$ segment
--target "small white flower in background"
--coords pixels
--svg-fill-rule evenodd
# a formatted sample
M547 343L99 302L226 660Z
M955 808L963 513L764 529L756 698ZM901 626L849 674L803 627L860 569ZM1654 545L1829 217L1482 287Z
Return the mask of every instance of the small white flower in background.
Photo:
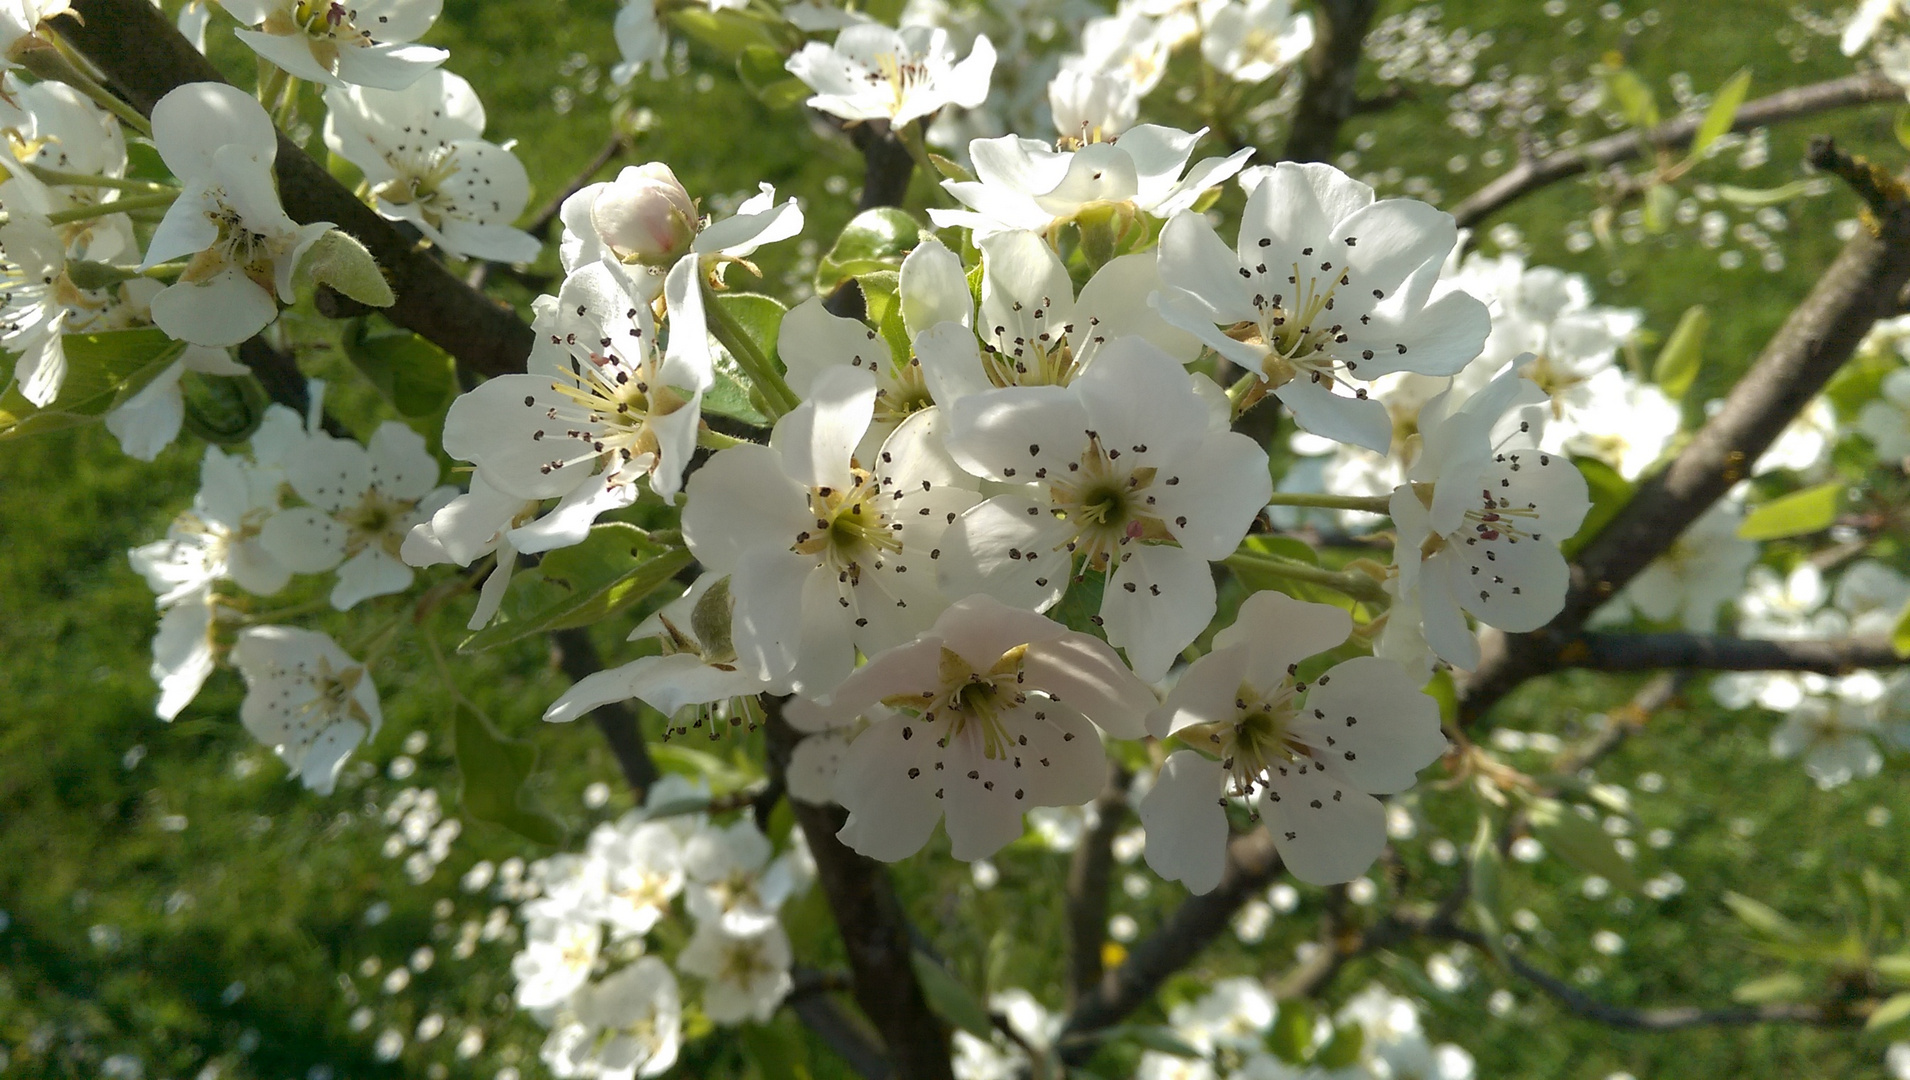
M234 33L261 57L295 77L333 87L360 85L396 90L410 86L449 57L446 51L412 43L429 30L442 10L442 0L354 0L349 4L335 0L220 0L228 12L249 28Z
M552 1031L539 1053L553 1075L565 1080L588 1078L595 1080L631 1080L663 1074L676 1062L681 1040L682 1011L677 980L663 959L646 955L599 981L583 988L556 1016Z
M967 511L951 526L938 562L947 594L984 593L1017 607L1041 610L1058 603L1080 565L1108 573L1100 611L1110 643L1122 648L1141 679L1157 680L1214 615L1216 594L1209 562L1230 556L1272 492L1265 452L1250 439L1225 428L1224 410L1212 411L1180 364L1141 338L1118 339L1099 351L1091 368L1066 387L1011 387L965 395L948 407L947 445L964 469L994 482L1020 485Z
M663 652L637 658L624 665L596 672L577 682L544 712L545 721L569 722L608 702L639 698L666 717L665 739L695 732L715 739L733 724L747 722L753 728L760 717L759 707L739 701L763 692L787 693L787 680L765 680L739 669L730 639L733 607L727 578L705 573L682 595L642 622L628 639L658 638Z
M1827 677L1813 673L1763 672L1731 672L1715 677L1711 683L1712 694L1717 703L1729 709L1741 709L1756 706L1774 711L1787 713L1794 709L1810 694L1828 693L1829 683Z
M413 525L399 548L399 556L408 566L419 567L451 563L465 567L485 555L495 555L495 565L480 590L478 602L466 629L477 630L488 624L500 608L515 567L517 555L508 534L534 517L540 503L501 492L481 475L473 473L470 491L454 498L434 512L429 519Z
M836 800L851 812L838 837L863 855L894 862L918 851L945 815L954 858L968 861L988 856L1023 834L1022 812L1033 806L1075 806L1094 798L1106 782L1107 766L1096 727L1117 738L1137 738L1154 694L1125 668L1105 643L1039 616L976 595L951 606L924 636L874 657L844 682L827 705L842 716L861 714L880 701L901 713L872 725L854 741L837 777Z
M688 878L685 903L697 923L714 923L731 935L751 936L777 924L777 912L782 904L807 884L792 853L774 857L769 839L747 818L726 827L709 826L698 831L685 842L682 861Z
M1360 1063L1377 1080L1472 1080L1475 1074L1475 1062L1469 1053L1454 1044L1431 1045L1420 1024L1417 1007L1407 999L1394 995L1375 983L1350 999L1337 1016L1341 1023L1358 1023L1365 1033Z
M1117 257L1100 267L1075 296L1069 273L1058 255L1036 232L1012 230L980 239L983 273L980 305L973 321L943 322L913 336L923 378L935 401L945 406L966 395L1006 386L1065 386L1091 367L1096 357L1124 337L1139 337L1184 365L1201 354L1200 340L1164 320L1148 301L1163 286L1152 251Z
M1830 598L1830 590L1817 567L1808 560L1802 560L1787 575L1765 566L1753 566L1738 600L1738 633L1744 637L1777 640L1820 640L1845 636L1848 625L1843 613L1826 605Z
M126 145L120 122L79 91L61 82L36 82L12 92L27 121L16 132L15 155L20 163L64 172L111 179L124 176L127 165ZM101 261L137 255L127 220L116 215L72 222L57 228L73 257ZM119 192L111 188L61 184L47 189L47 212L96 207L121 197Z
M1716 631L1719 608L1732 603L1743 590L1747 573L1758 557L1758 545L1736 535L1744 517L1741 503L1728 497L1713 505L1677 538L1667 550L1627 585L1626 589L1600 613L1599 619L1621 616L1626 607L1647 619L1671 622L1702 634Z
M1064 1017L1049 1011L1028 991L1017 987L990 994L988 1005L991 1012L1003 1016L1021 1041L1011 1040L999 1032L991 1032L987 1041L960 1030L954 1033L952 1070L957 1080L1011 1080L1024 1074L1030 1063L1021 1042L1045 1051L1059 1035Z
M1245 148L1226 158L1208 158L1186 169L1194 146L1205 130L1190 133L1154 125L1139 125L1111 140L1086 145L1074 150L1059 150L1047 143L1013 135L971 141L969 149L976 181L945 180L942 186L967 209L929 209L936 227L971 227L977 240L1006 230L1025 229L1048 235L1086 209L1123 204L1140 213L1164 219L1191 208L1205 192L1237 173L1253 151Z
M1894 1042L1888 1048L1885 1055L1885 1066L1895 1080L1910 1080L1910 1042Z
M1570 573L1558 546L1576 532L1590 506L1587 483L1569 459L1536 449L1545 424L1544 391L1521 377L1517 365L1462 402L1449 390L1422 408L1419 425L1420 453L1390 503L1398 534L1395 552L1397 596L1419 610L1426 645L1445 661L1468 671L1479 662L1479 644L1465 621L1465 612L1505 632L1526 632L1546 624L1562 607Z
M814 699L826 696L854 667L856 651L870 656L908 640L930 624L946 603L936 585L933 560L949 522L978 501L975 482L950 459L938 433L939 411L915 412L890 435L874 462L853 457L874 415L876 385L869 371L833 365L816 377L808 400L776 422L769 446L747 445L721 450L690 478L681 528L690 549L711 572L729 575L734 614L731 639L739 669L766 680L790 674L793 688Z
M1161 19L1143 12L1136 4L1122 5L1112 14L1089 19L1081 28L1081 52L1063 57L1063 68L1115 78L1131 85L1137 97L1144 97L1159 85L1166 72L1167 62L1174 47L1197 30L1194 20L1183 16Z
M1805 770L1824 791L1880 772L1883 760L1874 738L1885 733L1896 737L1901 745L1906 728L1899 722L1887 733L1882 721L1887 708L1900 703L1887 694L1885 683L1872 671L1831 679L1821 692L1809 694L1790 711L1784 722L1771 733L1770 746L1773 756L1780 759L1803 758Z
M1060 136L1086 143L1111 140L1131 128L1139 117L1140 95L1133 83L1115 75L1063 67L1048 84L1048 100L1055 129Z
M253 595L268 596L283 588L291 574L259 540L263 524L278 507L277 481L214 447L208 447L202 460L199 489L192 509L173 520L165 540L144 545L129 552L134 568L145 577L162 609L221 580L231 580Z
M668 74L664 64L669 44L668 37L657 17L655 0L625 0L613 21L612 31L621 59L611 69L612 82L618 86L627 85L639 71L648 70L652 78L659 79Z
M1357 657L1337 665L1308 684L1297 680L1298 662L1341 644L1353 630L1350 615L1336 607L1301 602L1274 591L1250 595L1232 626L1216 635L1214 650L1189 666L1163 704L1149 719L1149 732L1162 739L1172 734L1192 749L1175 750L1137 812L1148 834L1146 861L1157 873L1203 894L1220 881L1228 832L1225 798L1253 798L1287 867L1302 880L1319 885L1345 882L1365 872L1386 843L1385 812L1373 795L1404 791L1415 782L1416 773L1446 752L1437 705L1399 664L1376 657Z
M1256 84L1264 82L1292 66L1312 47L1315 35L1311 15L1292 11L1290 0L1247 0L1243 3L1227 1L1217 4L1202 4L1204 25L1201 35L1201 53L1207 63L1236 82Z
M1890 372L1881 383L1881 400L1868 401L1859 412L1856 429L1872 441L1880 462L1899 466L1910 454L1910 368L1899 368Z
M1824 460L1827 453L1837 439L1839 423L1829 400L1821 396L1811 400L1755 462L1751 475L1761 475L1772 470L1785 469L1810 475Z
M1458 237L1452 216L1413 199L1374 200L1372 189L1328 165L1286 163L1242 175L1250 190L1235 249L1229 250L1203 216L1189 211L1174 216L1161 233L1162 314L1226 358L1265 379L1305 431L1386 453L1393 429L1385 406L1369 398L1365 382L1399 370L1442 376L1456 374L1479 353L1491 325L1486 307L1466 292L1436 290L1442 266Z
M717 921L703 922L677 958L678 970L704 979L702 1003L706 1015L717 1024L766 1023L793 987L790 969L792 955L789 940L781 926L773 922L756 934L731 935Z
M329 796L348 755L364 740L377 732L382 720L377 690L365 667L353 660L326 634L283 626L260 626L241 631L230 657L248 686L239 713L245 728L262 743L272 748L309 790Z
M324 137L327 147L362 170L380 215L413 224L430 241L451 255L516 263L535 261L541 249L540 240L510 224L522 213L530 194L529 177L513 152L482 139L486 111L468 82L454 74L433 69L402 91L357 87L328 89Z
M1529 266L1521 255L1512 254L1490 257L1476 252L1467 254L1451 277L1451 283L1489 305L1493 324L1478 361L1465 375L1481 385L1523 354L1535 356L1526 374L1552 397L1555 423L1586 407L1575 392L1589 378L1615 365L1617 351L1642 322L1642 312L1595 304L1591 289L1582 276L1546 266Z
M1843 571L1833 590L1833 604L1849 617L1849 634L1859 638L1875 638L1889 636L1899 616L1910 601L1910 581L1889 566L1874 559L1860 559L1849 564Z
M1222 1048L1244 1054L1263 1048L1267 1031L1272 1027L1277 1011L1273 996L1257 979L1242 976L1217 980L1205 995L1193 1002L1177 1005L1169 1010L1168 1021L1180 1036L1193 1046L1209 1054Z
M595 920L581 913L533 916L528 919L524 948L513 957L510 970L517 981L515 997L520 1008L543 1009L560 1005L585 985L599 955L602 935Z
M299 257L333 226L329 221L300 226L283 211L271 169L277 153L277 134L259 102L233 86L215 83L192 83L175 88L158 102L152 112L153 144L183 187L151 239L141 269L189 256L189 262L177 281L151 299L152 320L174 338L212 347L234 346L262 329L277 317L278 302L293 303L293 276Z
M599 514L634 503L643 478L662 496L675 496L696 443L703 392L715 383L693 261L685 258L671 272L669 292L679 295L666 346L661 340L647 302L631 295L611 268L594 262L568 275L558 297L541 297L534 303L536 336L527 373L495 377L456 399L446 417L444 436L445 453L475 463L479 475L501 492L527 500L562 499L548 516L508 531L509 542L519 552L540 552L581 542Z
M1681 427L1682 411L1654 384L1637 382L1622 370L1614 367L1597 372L1580 385L1571 396L1573 407L1564 411L1564 420L1548 420L1543 449L1595 458L1606 463L1626 479L1637 479L1659 460ZM1556 397L1553 416L1559 415Z
M1188 1058L1153 1050L1143 1052L1135 1068L1134 1080L1218 1080L1218 1075L1213 1066L1205 1058Z
M959 61L946 29L917 25L895 29L867 22L842 29L832 46L813 41L787 60L786 69L816 92L806 103L813 108L848 121L885 119L897 128L951 105L970 109L986 100L997 55L987 36L978 36L968 57Z
M1903 14L1902 0L1862 0L1845 25L1840 38L1840 46L1844 55L1853 56L1862 51L1886 22Z
M341 612L366 599L401 592L411 585L414 571L398 556L410 530L456 497L456 488L436 486L440 471L422 436L398 421L388 421L379 427L367 445L318 433L311 436L301 455L287 463L286 480L310 506L282 509L264 524L260 542L280 563L297 572L316 573L339 568L330 603Z
M42 21L70 9L70 0L4 0L0 5L0 71L18 67L13 61L17 52L28 39L35 37Z
M676 829L666 822L643 820L633 813L614 825L602 823L592 831L587 848L589 857L603 866L603 891L593 907L616 940L645 935L669 913L671 900L682 892L686 879L681 838Z

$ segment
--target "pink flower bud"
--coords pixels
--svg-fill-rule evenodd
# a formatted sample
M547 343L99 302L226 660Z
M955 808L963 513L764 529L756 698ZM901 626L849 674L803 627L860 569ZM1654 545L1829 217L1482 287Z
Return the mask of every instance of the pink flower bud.
M615 181L605 186L591 206L590 219L606 246L622 261L658 266L668 265L687 250L697 231L698 211L687 192L666 164L656 162L624 169Z

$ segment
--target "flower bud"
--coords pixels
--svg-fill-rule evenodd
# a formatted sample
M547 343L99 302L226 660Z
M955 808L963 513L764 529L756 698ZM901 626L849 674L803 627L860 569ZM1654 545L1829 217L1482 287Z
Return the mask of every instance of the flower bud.
M590 219L605 245L622 261L666 267L687 250L697 231L698 214L694 202L666 164L656 162L624 169L613 183L604 186L590 207Z

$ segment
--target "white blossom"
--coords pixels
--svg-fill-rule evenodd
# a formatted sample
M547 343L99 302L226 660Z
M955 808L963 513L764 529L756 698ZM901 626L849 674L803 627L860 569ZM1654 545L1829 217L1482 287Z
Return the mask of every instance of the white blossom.
M1753 566L1738 600L1739 617L1738 633L1745 637L1777 640L1819 640L1844 636L1848 625L1841 612L1826 606L1830 598L1830 590L1818 568L1808 560L1802 560L1785 575L1765 566Z
M1854 561L1843 570L1832 592L1834 605L1848 617L1850 635L1859 638L1877 638L1889 636L1910 599L1910 580L1881 561L1866 558Z
M1290 0L1224 0L1217 4L1202 4L1204 24L1201 33L1201 53L1206 62L1236 82L1261 84L1294 65L1312 46L1315 34L1310 14L1293 12Z
M222 6L248 28L234 33L261 57L295 77L333 87L361 85L398 91L411 85L449 57L446 51L413 43L431 27L442 10L441 0L228 0L221 0Z
M1881 462L1899 466L1910 454L1910 368L1896 368L1886 375L1881 384L1881 399L1865 403L1860 411L1856 426L1858 431L1870 439Z
M1094 798L1107 778L1097 727L1118 738L1136 738L1153 697L1102 641L977 595L951 606L926 634L874 657L840 686L827 705L842 716L859 714L882 702L900 714L874 723L854 741L836 779L836 799L850 814L838 837L863 855L891 862L920 850L944 815L955 859L985 858L1022 834L1022 813L1031 806L1074 806Z
M1442 264L1458 238L1452 216L1412 199L1375 200L1371 189L1328 165L1287 163L1255 172L1235 249L1229 250L1203 216L1188 210L1170 219L1161 236L1162 313L1228 359L1267 381L1303 430L1386 453L1393 430L1385 407L1367 397L1364 382L1395 371L1454 375L1478 354L1491 324L1485 305L1462 291L1436 289Z
M376 733L382 721L378 695L366 668L350 658L330 637L322 633L284 626L255 626L240 632L230 656L248 686L239 714L246 729L263 744L271 747L308 789L329 796L347 757L362 741Z
M997 55L987 36L978 36L968 57L959 61L946 29L912 24L894 30L874 23L859 23L841 30L832 46L812 41L787 60L787 69L816 93L806 103L817 110L851 121L885 119L898 128L950 105L973 109L985 100Z
M1100 350L1093 365L1067 387L1012 387L969 394L949 406L947 443L957 462L980 477L1015 486L963 514L948 531L938 563L948 595L983 592L1016 607L1043 610L1059 601L1077 570L1104 570L1108 575L1100 611L1108 636L1143 679L1158 680L1181 650L1203 630L1215 611L1215 591L1208 562L1230 556L1271 493L1265 453L1248 437L1226 430L1224 416L1210 409L1179 364L1140 338L1117 339Z
M792 955L789 941L781 926L774 923L751 935L728 934L719 921L702 922L677 959L678 970L704 979L702 1002L705 1014L717 1024L767 1023L793 986L790 970Z
M1266 1032L1272 1027L1277 1011L1274 996L1256 979L1244 976L1218 979L1206 994L1192 1002L1177 1005L1169 1010L1168 1021L1178 1034L1196 1048L1210 1054L1219 1048L1246 1054L1264 1047Z
M686 881L682 840L676 828L667 822L646 820L634 813L614 824L604 823L593 830L588 842L588 855L602 866L602 892L594 898L593 911L608 927L614 940L643 936L670 913L672 899L681 893Z
M1803 758L1805 770L1821 788L1827 790L1854 780L1871 777L1881 770L1883 760L1874 737L1885 733L1883 717L1892 702L1881 679L1871 671L1826 680L1790 710L1784 722L1771 733L1770 750L1779 759ZM1890 733L1900 741L1904 730L1899 722ZM1814 681L1805 681L1808 690Z
M474 631L487 625L499 611L515 567L518 553L511 543L510 532L533 519L540 504L498 490L480 474L473 474L469 492L457 496L434 511L428 519L412 525L399 548L399 558L409 566L420 567L449 563L466 566L486 555L495 555L494 567L479 591L479 600L466 628Z
M398 421L387 421L376 430L367 445L318 433L311 436L301 455L287 463L286 480L309 505L281 510L264 523L260 543L283 565L297 572L316 573L338 568L338 576L329 600L339 610L347 610L366 599L403 591L413 582L413 569L398 557L410 530L454 498L456 489L436 486L440 468L421 435Z
M183 187L151 239L141 270L182 257L190 258L179 279L151 300L152 320L171 336L200 345L219 347L239 344L277 318L278 302L293 303L293 274L300 256L333 226L328 221L299 226L281 207L272 171L278 137L263 108L252 97L225 83L191 83L173 89L155 105L152 115L153 143Z
M619 62L610 69L614 85L626 86L639 71L648 70L654 78L661 78L666 72L664 61L669 46L668 38L657 17L655 0L624 0L613 22L612 31L620 56Z
M749 820L740 820L725 828L712 826L700 829L685 842L682 861L687 875L686 905L699 924L712 923L731 935L752 936L778 924L776 912L804 883L803 876L790 854L772 858L773 850L768 838Z
M977 501L976 482L959 468L941 445L939 410L917 412L897 427L873 462L853 456L874 414L877 387L867 371L836 365L816 377L809 400L777 421L769 446L743 445L718 452L690 478L681 528L692 553L712 572L729 575L734 608L731 639L739 669L766 680L791 675L791 687L812 698L827 695L852 670L856 651L872 656L924 630L946 603L936 584L933 562L947 524Z
M945 180L942 185L965 209L930 208L930 217L938 227L970 227L978 239L1006 230L1027 229L1048 236L1086 210L1125 206L1133 211L1164 220L1191 208L1205 192L1238 172L1252 151L1245 148L1226 158L1207 158L1187 169L1193 147L1205 130L1190 133L1154 125L1139 125L1112 139L1067 150L1013 135L971 141L969 149L976 180Z
M542 1009L560 1005L585 985L598 958L603 935L594 919L577 915L548 914L531 916L526 927L524 948L513 957L510 970L517 981L515 997L520 1008Z
M512 151L482 139L486 118L484 108L467 80L447 72L432 69L405 89L391 90L353 86L328 89L324 139L328 148L362 170L377 210L388 219L410 222L431 242L454 256L517 263L534 261L542 247L538 239L510 224L522 214L530 193L529 175Z
M660 1075L676 1063L682 1036L682 1013L677 980L665 962L655 956L646 956L581 990L559 1018L539 1055L559 1080L584 1077L593 1080L629 1080Z
M1747 572L1759 555L1757 545L1736 535L1744 517L1740 503L1728 498L1713 505L1690 526L1664 552L1631 581L1607 610L1628 607L1649 620L1669 621L1695 632L1708 633L1716 631L1719 608L1733 602L1743 589Z
M1416 772L1445 753L1437 705L1403 667L1378 657L1357 657L1334 666L1308 684L1296 678L1300 661L1341 644L1353 630L1350 615L1335 606L1305 603L1272 591L1250 595L1233 625L1216 636L1214 650L1189 666L1149 723L1150 734L1177 737L1190 748L1173 752L1138 811L1147 832L1146 860L1156 872L1201 894L1220 882L1229 830L1224 805L1227 796L1253 798L1289 871L1302 880L1321 885L1348 881L1366 871L1386 843L1384 809L1373 795L1400 792L1413 785Z
M954 1033L952 1070L957 1080L1016 1080L1030 1064L1023 1044L1045 1052L1059 1036L1064 1016L1049 1011L1025 989L1011 988L989 995L988 1006L991 1012L1003 1016L1019 1040L1011 1040L999 1032L991 1032L987 1041L961 1030Z

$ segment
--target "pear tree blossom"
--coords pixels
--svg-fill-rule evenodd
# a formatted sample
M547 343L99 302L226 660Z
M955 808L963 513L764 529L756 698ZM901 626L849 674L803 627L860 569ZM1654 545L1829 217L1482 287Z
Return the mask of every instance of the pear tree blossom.
M69 299L77 298L78 291L67 276L66 246L47 218L43 201L34 197L37 184L17 177L0 185L0 198L8 205L8 218L0 227L0 348L16 355L12 377L21 394L32 404L45 407L55 400L66 377L67 361L62 337L69 314Z
M1312 47L1315 34L1310 14L1293 11L1289 0L1227 0L1218 4L1202 4L1204 21L1201 32L1201 56L1218 71L1237 82L1259 84L1288 69Z
M860 23L841 30L832 46L812 41L788 60L787 69L816 92L808 101L809 106L851 122L884 119L898 128L950 105L972 109L985 101L996 60L996 50L985 35L976 38L968 57L958 60L946 29L911 24L894 29L872 23Z
M769 446L747 445L721 450L691 477L682 521L685 541L700 563L716 573L729 575L733 612L731 640L739 670L765 680L789 676L791 687L811 697L825 697L853 670L856 651L871 656L908 640L929 625L946 604L934 574L943 534L961 513L980 501L975 482L943 448L939 410L918 412L894 430L872 462L853 456L874 415L876 387L868 371L838 365L817 376L809 400L777 422Z
M1162 314L1229 360L1262 379L1308 432L1385 453L1393 432L1385 407L1369 397L1365 382L1399 370L1439 376L1454 375L1478 354L1492 324L1485 306L1464 291L1438 288L1440 271L1458 237L1451 216L1412 199L1375 200L1372 189L1328 165L1282 163L1254 177L1235 248L1230 250L1202 216L1186 210L1173 217L1161 233Z
M1215 637L1215 649L1191 665L1148 721L1150 734L1176 737L1188 747L1170 755L1139 812L1148 831L1147 862L1159 874L1204 894L1220 881L1228 832L1224 803L1231 797L1251 799L1288 868L1300 879L1320 885L1345 882L1365 872L1386 842L1384 811L1374 796L1410 788L1417 772L1446 752L1437 705L1403 667L1379 657L1357 657L1334 666L1307 682L1297 678L1300 663L1343 642L1352 630L1350 615L1335 607L1298 601L1274 591L1249 596L1234 624Z
M1833 604L1849 618L1849 635L1860 638L1880 638L1890 634L1906 605L1910 605L1910 580L1878 559L1860 559L1848 565L1840 575L1832 591Z
M1272 492L1265 452L1245 436L1226 430L1179 364L1142 339L1127 336L1100 348L1093 366L1066 387L1012 387L969 394L949 406L948 451L971 473L1010 488L964 513L950 528L938 559L943 588L953 596L978 591L1018 607L1044 611L1059 601L1077 572L1104 571L1108 578L1099 614L1111 643L1123 648L1142 679L1157 680L1214 615L1216 595L1208 563L1231 555Z
M1884 714L1887 706L1883 681L1870 671L1846 676L1805 681L1808 692L1769 737L1772 756L1782 760L1802 757L1805 771L1825 791L1879 773L1884 763L1874 737L1885 734ZM1894 733L1900 741L1904 732L1898 720Z
M163 160L184 185L147 247L142 270L179 258L190 258L180 278L151 299L152 320L173 337L199 345L219 347L239 344L276 319L279 302L293 302L293 274L300 257L333 226L328 221L299 226L283 211L271 169L277 153L277 134L262 107L248 95L223 83L190 83L171 90L153 109L153 141Z
M1026 229L1048 236L1086 211L1125 207L1157 219L1168 219L1191 208L1206 192L1239 172L1252 152L1246 148L1224 158L1208 158L1187 167L1195 145L1205 130L1191 133L1145 123L1105 141L1065 149L1015 135L973 140L968 147L976 180L945 180L942 185L964 209L930 208L930 217L938 227L958 226L972 229L978 239L1009 230Z
M316 573L339 569L329 600L339 610L347 610L367 599L403 591L411 585L414 570L398 557L409 532L455 498L455 489L437 486L439 470L421 435L395 420L380 426L367 444L320 434L313 435L302 454L287 464L287 483L309 506L283 508L263 524L260 542L281 564L297 572Z
M542 246L535 237L510 225L523 211L530 194L529 177L512 150L483 140L485 109L468 82L449 72L431 69L405 88L335 87L327 91L326 146L362 170L381 215L410 223L445 252L462 257L520 263L534 261Z
M235 31L239 39L265 60L293 76L330 87L367 86L390 90L404 90L449 58L447 51L414 43L429 30L441 12L443 0L352 0L350 4L333 0L222 0L223 7L248 28Z
M1153 695L1102 642L1041 617L976 595L949 607L925 634L872 658L838 687L825 706L840 716L856 715L884 702L900 714L873 724L852 743L836 779L836 799L850 814L838 837L869 857L895 861L917 852L944 817L955 859L985 858L1022 834L1022 814L1033 806L1075 806L1094 797L1105 780L1106 766L1096 728L1116 738L1136 738Z
M1759 555L1756 545L1737 536L1743 517L1742 506L1728 500L1717 503L1694 523L1671 545L1670 549L1635 578L1608 608L1614 616L1626 608L1649 620L1674 622L1693 631L1708 632L1716 630L1720 609L1732 603L1744 588L1746 576Z
M286 626L254 626L240 632L231 652L232 662L246 681L247 691L239 715L249 734L272 749L310 791L329 796L348 757L361 742L376 734L383 721L378 694L366 667L349 657L327 634Z
M556 1023L539 1053L545 1065L559 1078L595 1077L604 1080L624 1080L661 1075L676 1063L682 1039L682 1007L677 979L663 959L646 955L586 988L557 1012Z
M754 935L733 935L718 921L703 922L678 957L679 970L704 979L701 999L706 1016L718 1024L733 1025L746 1022L767 1023L794 985L790 973L792 957L789 939L780 926L773 923Z
M1423 622L1425 643L1438 657L1468 670L1479 662L1479 646L1464 617L1469 612L1487 625L1513 633L1537 629L1557 614L1563 603L1569 570L1558 546L1573 535L1591 506L1586 481L1568 459L1536 448L1545 424L1544 392L1513 367L1464 401L1454 401L1451 390L1422 407L1418 428L1423 448L1408 474L1410 482L1391 495L1390 510L1398 531L1395 560L1399 596L1404 602L1409 592Z

